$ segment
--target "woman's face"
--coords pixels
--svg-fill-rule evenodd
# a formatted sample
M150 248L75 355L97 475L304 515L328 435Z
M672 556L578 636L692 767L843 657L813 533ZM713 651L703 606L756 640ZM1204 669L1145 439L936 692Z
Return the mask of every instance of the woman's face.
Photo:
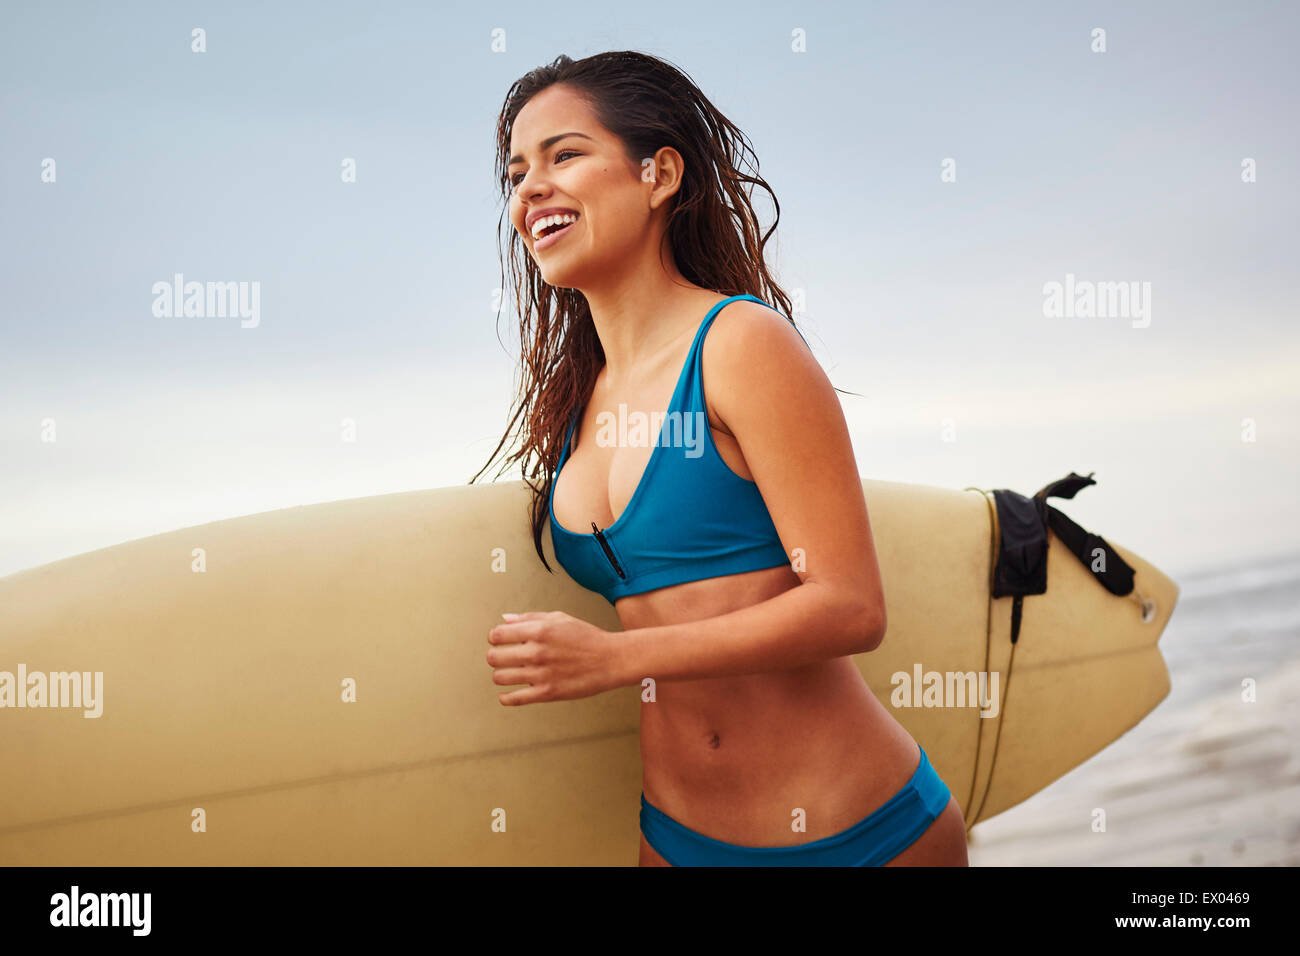
M520 111L512 128L508 176L514 189L510 201L510 217L548 285L560 288L589 289L640 263L642 246L650 239L652 177L643 181L640 166L628 158L619 139L599 124L586 103L567 86L557 83L532 98ZM549 216L548 209L577 219L561 231L552 226L546 230L556 236L534 238L533 222Z

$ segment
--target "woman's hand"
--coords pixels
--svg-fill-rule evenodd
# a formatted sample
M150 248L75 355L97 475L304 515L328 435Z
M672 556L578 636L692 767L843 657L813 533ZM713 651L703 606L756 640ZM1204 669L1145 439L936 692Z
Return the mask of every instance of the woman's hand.
M497 695L503 705L575 699L594 695L623 685L620 670L620 643L614 634L565 613L551 611L502 615L508 621L489 630L487 663L494 668L493 682L502 685L528 684L527 688Z

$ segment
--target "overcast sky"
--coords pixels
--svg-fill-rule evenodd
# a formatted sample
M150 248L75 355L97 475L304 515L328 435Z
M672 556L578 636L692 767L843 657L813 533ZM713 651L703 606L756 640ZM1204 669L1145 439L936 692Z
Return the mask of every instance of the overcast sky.
M1174 572L1300 551L1300 333L1296 329L1298 15L1294 3L705 4L667 2L642 10L603 3L456 5L445 13L417 3L5 3L0 18L0 315L0 574L153 533L286 506L465 483L498 443L513 392L514 316L495 316L497 199L492 174L494 121L513 80L557 56L636 48L681 66L752 142L783 211L772 260L782 285L807 304L796 320L842 395L862 476L951 487L1010 487L1027 494L1071 471L1094 472L1099 484L1058 505L1082 525ZM259 283L258 321L157 315L155 283L185 280ZM1045 286L1070 281L1076 296L1091 283L1134 283L1125 314L1047 315ZM343 418L357 422L357 441L339 441ZM356 160L356 182L342 182L344 160Z

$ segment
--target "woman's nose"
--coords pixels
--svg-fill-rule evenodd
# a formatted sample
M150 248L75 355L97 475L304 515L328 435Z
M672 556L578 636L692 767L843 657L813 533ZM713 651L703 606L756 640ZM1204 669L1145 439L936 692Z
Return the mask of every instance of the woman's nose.
M516 185L515 190L517 196L521 199L531 199L543 195L548 188L540 177L532 179L528 177L532 174L525 174L524 178Z

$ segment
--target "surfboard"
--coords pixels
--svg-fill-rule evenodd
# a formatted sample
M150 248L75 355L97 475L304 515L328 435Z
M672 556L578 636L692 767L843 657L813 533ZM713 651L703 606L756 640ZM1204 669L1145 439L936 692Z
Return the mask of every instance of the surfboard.
M526 520L529 490L519 481L409 492L285 509L178 530L71 557L0 578L0 697L11 691L0 710L0 865L635 865L639 848L639 687L628 687L580 700L505 708L485 660L488 633L504 611L562 610L613 631L621 628L611 605L573 582L554 561L549 533L542 536L555 573L540 566ZM996 517L988 492L864 480L886 595L889 630L878 649L854 657L872 690L920 743L974 825L1024 800L1090 757L1149 714L1171 686L1157 643L1179 595L1174 581L1118 544L1152 613L1104 589L1054 535L1050 540L1047 593L1025 598L1019 640L1010 644L1010 599L989 597ZM926 674L999 673L994 707L925 705Z

